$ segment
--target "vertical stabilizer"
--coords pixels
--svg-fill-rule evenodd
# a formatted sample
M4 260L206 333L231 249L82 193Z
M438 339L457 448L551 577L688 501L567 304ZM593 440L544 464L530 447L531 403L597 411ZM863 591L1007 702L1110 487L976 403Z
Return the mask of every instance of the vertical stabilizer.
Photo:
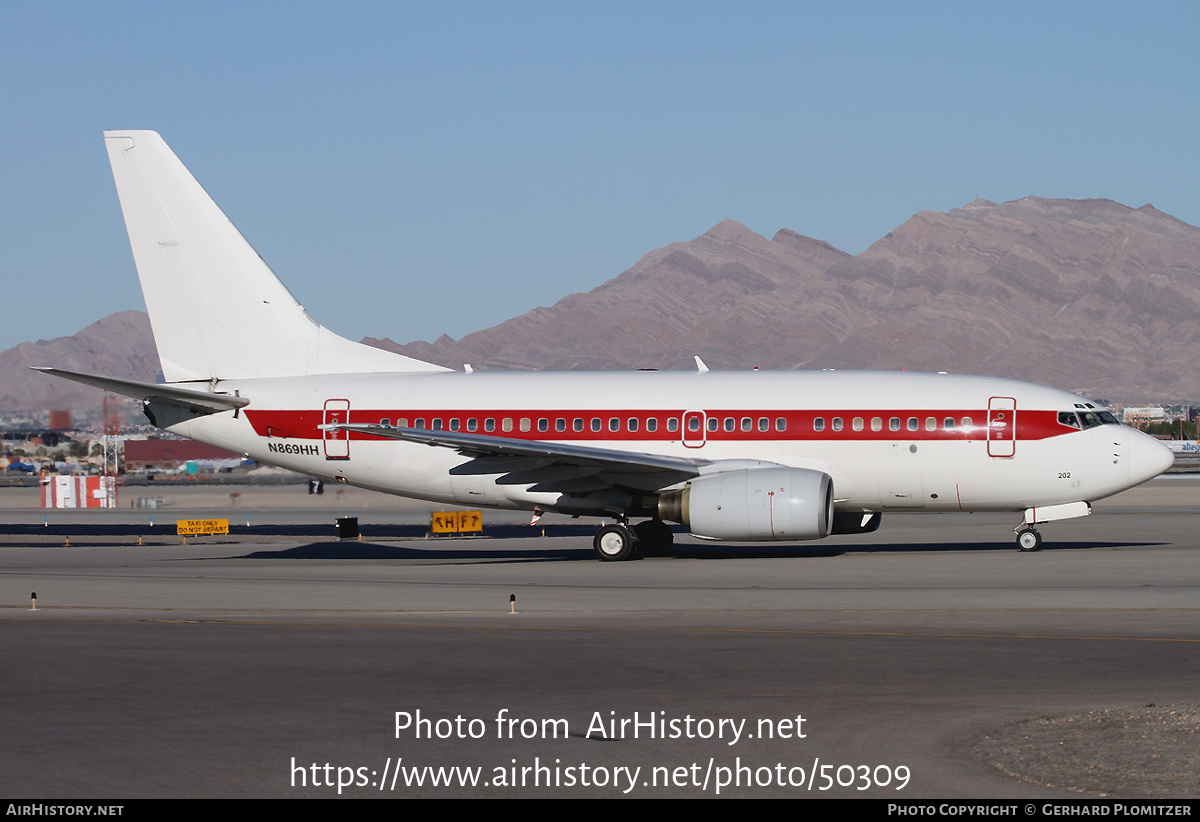
M447 369L350 341L333 333L312 319L183 165L157 133L150 131L105 131L106 145L165 378L172 382L346 373L442 371Z

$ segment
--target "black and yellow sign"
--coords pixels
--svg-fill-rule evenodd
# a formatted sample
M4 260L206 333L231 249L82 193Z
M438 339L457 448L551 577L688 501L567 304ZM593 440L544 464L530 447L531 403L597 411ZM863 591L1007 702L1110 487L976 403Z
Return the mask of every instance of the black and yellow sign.
M472 511L433 511L431 529L433 534L469 533L482 531L482 511L474 510Z
M177 535L184 535L229 534L229 519L199 519L197 520L177 520Z

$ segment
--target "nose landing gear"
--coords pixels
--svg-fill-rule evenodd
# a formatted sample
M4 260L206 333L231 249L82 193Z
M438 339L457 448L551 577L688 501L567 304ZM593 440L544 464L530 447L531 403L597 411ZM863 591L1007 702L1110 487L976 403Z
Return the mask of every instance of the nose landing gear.
M1042 542L1042 538L1040 534L1036 529L1026 526L1018 527L1016 540L1019 550L1023 552L1034 552L1040 549Z

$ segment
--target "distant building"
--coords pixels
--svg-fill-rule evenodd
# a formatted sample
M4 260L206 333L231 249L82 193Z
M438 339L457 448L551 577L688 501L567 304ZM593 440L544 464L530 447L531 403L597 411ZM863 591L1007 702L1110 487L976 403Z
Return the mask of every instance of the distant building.
M72 426L71 412L68 410L56 410L49 411L49 429L56 431L63 431L70 430Z
M125 468L126 472L146 469L177 470L187 462L241 459L242 455L191 440L185 439L158 439L136 440L129 439L124 442Z
M42 477L40 481L42 508L117 508L117 489L116 478L109 476L55 476Z
M1161 406L1150 406L1148 407L1128 407L1123 410L1123 421L1127 424L1134 425L1160 423L1166 420L1165 409Z

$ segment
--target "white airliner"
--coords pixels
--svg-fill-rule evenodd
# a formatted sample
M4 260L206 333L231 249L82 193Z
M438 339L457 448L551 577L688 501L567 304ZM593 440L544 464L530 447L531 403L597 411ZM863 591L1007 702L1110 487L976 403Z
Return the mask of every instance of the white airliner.
M1042 542L1034 524L1090 514L1090 503L1153 478L1173 464L1170 450L1080 396L1028 383L990 377L888 372L711 372L698 359L696 372L553 373L459 372L353 342L324 329L304 310L155 132L115 130L104 135L165 378L159 385L46 368L46 372L141 399L148 419L169 431L326 480L442 503L612 518L594 537L595 552L605 561L669 552L672 536L667 522L684 523L695 536L730 541L798 541L876 530L883 511L1024 511L1016 539L1022 550L1036 550Z

